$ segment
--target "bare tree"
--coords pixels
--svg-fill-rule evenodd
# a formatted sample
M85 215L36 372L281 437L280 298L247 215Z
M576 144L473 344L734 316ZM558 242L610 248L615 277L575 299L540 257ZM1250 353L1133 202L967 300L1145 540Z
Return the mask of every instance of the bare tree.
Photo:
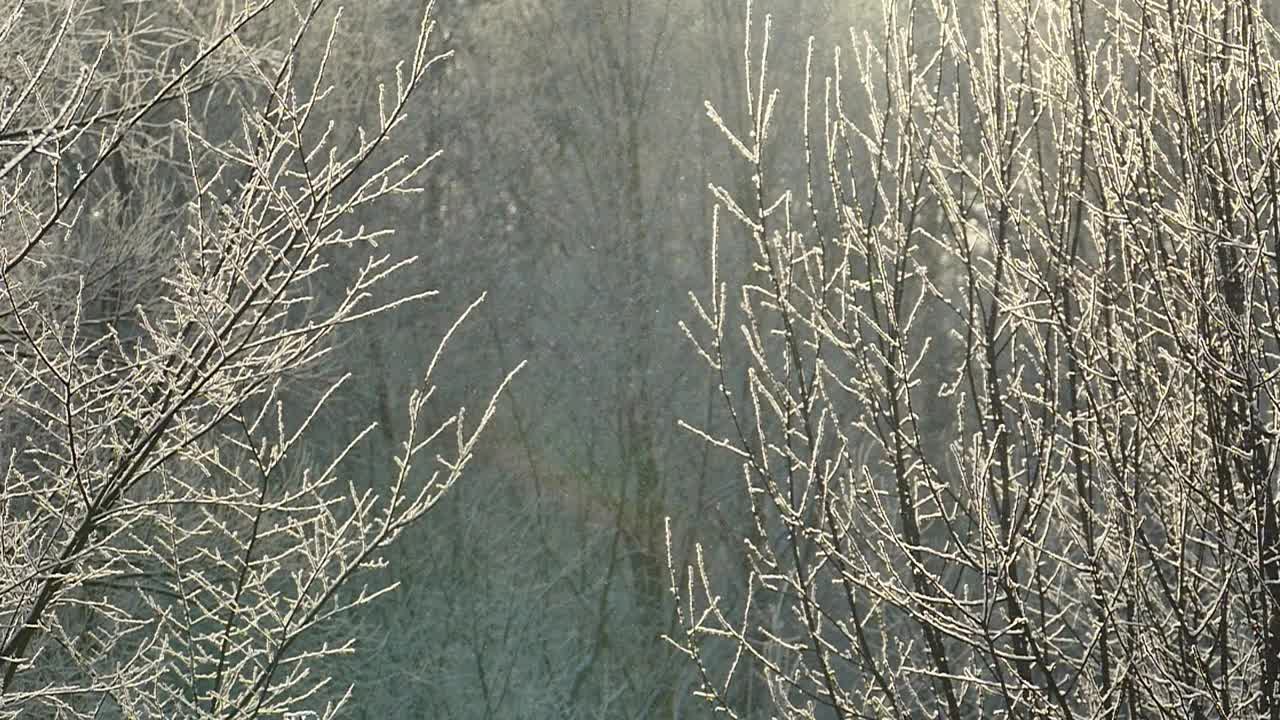
M697 432L739 460L754 522L741 547L746 578L724 559L700 553L691 568L672 567L672 590L680 598L681 630L670 637L702 676L699 695L731 717L744 717L743 687L764 684L772 716L792 718L1207 717L1280 718L1280 533L1277 524L1277 379L1280 368L1280 182L1276 27L1248 0L1125 1L995 0L974 3L885 0L882 37L852 36L853 68L836 53L834 77L806 81L802 135L808 179L782 178L762 161L782 98L767 85L769 18L758 26L748 78L750 134L735 135L712 114L757 181L747 197L719 188L711 255L734 236L751 244L755 273L717 265L689 336L723 389L744 372L746 393L723 396L732 422Z
M253 717L309 708L328 718L340 709L351 689L326 689L325 657L353 651L357 637L322 642L314 632L388 591L366 575L405 528L421 519L460 477L494 408L496 393L477 419L433 407L434 370L452 331L445 335L407 407L407 430L381 478L365 488L345 475L343 461L364 432L327 457L316 454L317 412L345 381L325 364L339 328L433 295L429 290L387 296L386 283L417 261L379 250L378 240L393 230L352 224L352 214L386 197L414 193L416 177L436 155L383 159L376 151L405 120L406 102L446 55L429 51L429 3L411 52L378 89L377 123L352 132L322 119L334 93L325 80L340 22L322 13L323 2L136 3L103 9L75 0L19 0L0 9L0 401L0 717Z

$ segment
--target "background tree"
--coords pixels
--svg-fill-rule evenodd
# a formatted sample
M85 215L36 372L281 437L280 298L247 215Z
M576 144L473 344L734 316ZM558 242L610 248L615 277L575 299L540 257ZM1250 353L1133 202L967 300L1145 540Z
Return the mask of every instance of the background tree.
M1276 30L1251 2L1097 3L1080 0L988 0L967 13L960 3L887 0L881 37L853 37L852 62L836 57L833 77L809 77L801 93L776 94L767 82L769 21L764 22L748 69L747 131L719 125L759 183L751 193L716 190L720 211L711 231L713 260L740 238L749 244L757 275L717 264L697 305L697 352L717 378L745 364L745 392L723 394L731 422L701 432L738 462L754 523L739 552L748 576L708 552L687 566L673 557L671 582L681 604L680 629L670 639L701 676L698 695L735 718L753 713L743 693L760 683L778 717L1280 717L1276 449L1278 190L1275 169ZM800 138L808 179L796 185L769 164L768 143L790 131ZM777 113L802 103L804 121L789 130Z
M455 357L448 376L477 379L504 370L515 356L531 362L504 403L486 447L471 466L472 480L451 495L449 516L419 528L389 572L406 585L406 599L367 615L363 632L385 640L383 665L352 663L349 672L371 691L358 706L369 717L688 717L687 675L658 636L673 629L674 609L663 589L663 515L672 515L679 554L690 527L719 530L719 540L732 544L748 510L736 496L735 466L678 428L676 419L721 422L714 379L698 376L675 320L707 267L698 230L711 212L702 187L725 172L750 188L750 170L734 164L703 119L705 98L724 99L745 80L740 69L707 61L708 57L743 57L742 5L686 0L658 3L497 0L443 5L440 20L457 52L438 91L448 100L415 106L415 116L435 118L426 129L448 129L447 147L468 149L436 172L421 205L395 209L433 240L429 287L462 287L483 280L490 297L470 329L478 342L491 341L500 352ZM368 350L365 372L376 383L413 360L421 318L404 312L369 324L353 352ZM832 10L824 1L781 7L787 25L796 29L827 21ZM803 76L802 53L775 63L773 77L800 87ZM395 8L366 2L370 27L360 46L375 44L390 31L373 23ZM375 409L370 393L355 391L342 405ZM745 242L721 266L747 263ZM802 168L781 150L775 154L797 178ZM447 204L442 226L422 211ZM840 12L856 19L863 10L841 3Z

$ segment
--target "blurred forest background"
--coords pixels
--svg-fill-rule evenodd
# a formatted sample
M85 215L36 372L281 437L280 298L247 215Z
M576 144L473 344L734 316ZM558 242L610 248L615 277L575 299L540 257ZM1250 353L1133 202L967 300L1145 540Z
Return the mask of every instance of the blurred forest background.
M745 4L738 0L447 0L436 5L437 42L456 53L411 109L413 127L395 142L445 151L427 175L428 193L409 198L378 221L400 229L394 241L427 259L407 282L440 289L456 306L392 313L353 332L342 364L359 375L330 425L343 440L369 416L379 419L381 434L360 448L375 468L402 432L392 406L426 364L432 343L471 299L488 292L444 366L445 392L482 394L521 358L530 363L509 390L467 476L436 512L392 550L390 572L402 585L396 596L362 615L364 650L337 678L357 683L363 717L514 718L652 718L697 716L690 669L660 636L676 623L665 558L664 517L671 516L675 551L688 555L693 541L739 544L747 515L737 463L676 424L716 427L724 403L677 323L690 314L690 291L704 292L709 274L710 183L749 191L751 179L707 114L707 100L745 137ZM879 1L808 0L757 5L755 31L772 12L775 32L770 81L783 89L780 127L798 128L807 35L815 32L819 49L849 43L849 31L878 33L884 20ZM339 88L372 88L386 79L368 70L396 44L410 41L416 8L397 0L371 0L346 8ZM781 152L800 135L789 131L776 147L775 172L802 173L803 155ZM724 248L721 264L743 263L745 248ZM372 112L372 99L350 109L356 117ZM814 62L830 65L830 50Z

